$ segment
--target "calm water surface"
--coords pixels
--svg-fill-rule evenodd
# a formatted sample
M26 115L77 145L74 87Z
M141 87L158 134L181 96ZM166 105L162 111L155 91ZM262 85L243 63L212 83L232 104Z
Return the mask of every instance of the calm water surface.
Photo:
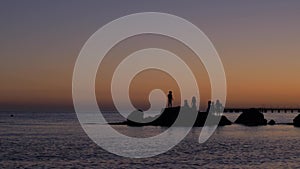
M282 125L255 127L247 127L239 125L235 125L219 127L211 138L204 145L197 142L201 128L193 128L188 136L178 145L166 153L151 158L141 159L133 159L120 157L107 152L99 147L87 137L77 120L75 113L51 112L0 112L0 168L43 168L119 168L177 168L181 167L186 168L300 168L300 128L296 128L292 126ZM137 127L115 126L120 132L137 137L145 137L155 135L165 130L165 128L157 127ZM291 122L298 113L264 113L265 116L268 120L273 119L277 122L284 123ZM119 117L108 113L106 116L109 121L120 121ZM232 122L238 117L238 113L225 114ZM14 113L14 117L9 116Z

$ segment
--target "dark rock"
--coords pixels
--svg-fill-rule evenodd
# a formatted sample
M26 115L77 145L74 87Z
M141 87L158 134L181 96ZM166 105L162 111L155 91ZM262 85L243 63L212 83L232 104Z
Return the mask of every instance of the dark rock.
M276 123L273 119L269 121L268 124L271 125L275 125Z
M300 127L300 114L296 116L293 120L293 125L297 127Z
M170 108L165 108L161 115L153 121L150 122L149 125L160 126L171 126L176 120L178 116L180 111L180 107L174 107Z
M265 125L267 124L267 120L265 119L263 114L256 109L252 108L251 109L247 109L243 111L243 113L239 116L235 122L235 123L240 124L246 125L249 126L254 126Z
M144 115L143 111L139 110L135 110L137 111L133 111L127 118L127 123L128 125L137 126L141 126L144 124L142 124L144 119L143 115L144 117Z
M207 112L198 112L194 109L186 107L174 107L170 108L165 108L161 114L154 117L151 117L143 118L143 112L141 111L135 111L130 114L127 119L126 124L132 126L164 126L168 127L172 125L176 122L175 126L187 126L191 125L189 121L195 121L194 125L192 126L197 127L201 127L205 124L208 114ZM211 117L216 119L213 121L219 121L219 126L231 125L233 123L224 116L219 116L211 115ZM176 121L178 117L180 111L183 111L184 118L180 119ZM216 125L214 124L207 124L210 125Z
M229 120L228 120L226 116L221 116L220 123L219 121L219 126L231 125L233 123Z

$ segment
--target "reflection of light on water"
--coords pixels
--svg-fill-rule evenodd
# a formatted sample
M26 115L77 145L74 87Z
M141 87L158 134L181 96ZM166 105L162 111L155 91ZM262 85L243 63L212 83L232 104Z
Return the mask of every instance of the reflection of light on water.
M279 147L283 146L286 139L299 139L299 130L298 130L292 126L281 125L275 126L248 127L240 125L230 125L232 126L218 127L212 139L214 144L216 143L223 148L229 146L230 148L234 147L233 153L241 154L245 154L245 150L253 149L256 153L260 151L261 147L256 145L257 142L262 142L261 145L263 145L267 142L271 142L275 147L279 146ZM94 139L102 143L109 144L109 149L116 149L121 143L122 147L122 152L130 154L133 156L139 157L146 150L154 153L166 145L174 142L177 140L172 140L172 133L179 135L187 131L184 127L176 127L170 130L173 132L167 132L166 137L159 139L154 142L149 142L142 147L136 146L139 144L133 144L127 140L120 140L120 138L111 136L107 129L108 125L92 124L84 124L84 127L88 128L97 137ZM152 126L140 127L129 127L125 125L114 126L119 131L126 135L141 138L151 137L166 131L166 127L156 127ZM264 113L265 118L268 120L273 119L277 122L291 122L293 118L298 114L295 113ZM210 127L203 131L203 128L196 127L191 130L188 139L196 140L199 135L200 131L204 134L208 133L215 127ZM239 113L224 113L224 115L233 121L241 114ZM194 142L196 146L202 147L202 144ZM146 115L152 115L157 112L150 112ZM101 130L101 136L99 133L99 125ZM213 150L217 152L223 152L218 150ZM211 144L212 149L216 149ZM224 138L228 139L227 142ZM230 141L231 138L234 141ZM238 148L237 145L241 145ZM186 151L192 151L191 149Z
M75 168L128 168L129 164L131 168L182 168L183 164L189 168L289 168L299 168L300 160L299 156L300 150L299 138L300 136L300 128L296 128L292 126L284 125L253 127L248 127L240 125L235 125L219 127L211 138L204 144L198 144L197 139L202 128L198 127L193 128L188 136L179 144L173 149L166 153L155 157L144 159L132 159L119 157L113 154L108 153L94 144L81 129L74 113L60 113L0 112L0 130L1 150L0 154L1 158L1 164L6 165L6 168L17 168L17 166L32 168L65 168L71 166ZM130 127L125 126L114 126L120 130L129 133L146 136L162 132L166 129L162 127ZM264 113L266 119L271 118L275 119L280 118L284 121L289 121L298 115L298 113ZM124 141L124 152L132 153L131 147ZM152 151L153 144L158 145L164 143L158 142L147 145L148 151ZM111 147L115 146L114 138L108 136L107 140L111 142ZM175 132L182 132L185 130L177 127ZM91 128L97 124L87 124ZM115 117L111 117L115 121L120 120ZM8 115L14 114L13 119ZM229 117L230 113L224 115Z
M167 132L166 136L156 140L155 142L149 142L141 147L139 147L139 144L133 144L126 139L121 139L120 137L111 135L108 125L94 124L84 124L84 128L88 129L95 136L94 139L98 142L105 144L109 144L110 145L109 149L114 149L120 147L121 144L122 146L122 151L125 153L131 154L134 156L138 157L142 155L143 154L146 148L147 151L155 153L156 152L167 145L171 143L178 142L171 136L175 136L174 133L176 133L176 135L180 135L187 132L188 128L184 127L178 127L170 129L170 131L166 131ZM129 136L138 137L145 137L154 136L159 134L162 132L164 132L166 128L162 127L154 127L150 126L144 127L130 127L123 125L119 126L115 126L116 128L124 134ZM101 130L101 134L99 134L99 127Z

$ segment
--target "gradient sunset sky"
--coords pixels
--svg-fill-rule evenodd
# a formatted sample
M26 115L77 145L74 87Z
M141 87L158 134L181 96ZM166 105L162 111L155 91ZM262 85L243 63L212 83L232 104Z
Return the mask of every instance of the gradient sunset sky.
M227 107L256 107L260 106L273 107L300 107L300 1L258 1L150 1L142 0L130 1L126 0L118 1L111 0L105 1L25 1L1 0L0 5L1 36L0 43L0 77L1 81L0 94L0 109L65 109L72 108L72 73L76 59L82 47L88 38L101 27L107 23L122 16L139 12L161 12L173 14L186 19L199 27L210 39L214 45L224 65L227 81ZM123 55L144 46L155 45L159 44L163 47L185 55L191 55L186 49L178 50L178 43L166 38L154 36L145 36L143 37L134 37L118 45L109 55L115 61ZM203 104L207 102L210 91L204 69L199 67L199 72L200 93L204 93ZM146 94L154 86L159 85L166 90L171 87L154 83L144 88L134 86L141 86L141 82L146 80L141 77L136 77L132 89L138 88L138 91L131 91L133 96L141 93ZM107 89L102 86L100 71L96 84L96 92L103 105L108 107L105 93ZM138 106L144 101L146 97L133 98ZM146 76L153 76L154 71ZM116 63L108 61L108 65ZM168 82L172 82L171 77Z

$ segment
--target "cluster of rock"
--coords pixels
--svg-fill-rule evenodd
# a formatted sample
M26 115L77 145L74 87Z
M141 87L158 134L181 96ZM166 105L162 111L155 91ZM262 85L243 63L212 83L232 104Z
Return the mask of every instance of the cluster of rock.
M297 127L300 127L300 115L296 116L293 120L293 125Z
M267 125L267 120L265 119L263 114L256 109L252 108L251 109L247 109L243 111L243 113L239 116L235 122L237 124L242 124L248 126L252 126Z
M165 108L160 115L156 115L158 116L144 118L144 113L140 110L135 111L130 114L127 118L126 124L130 126L164 126L168 127L172 125L179 126L189 126L200 127L204 126L205 123L208 116L212 116L210 118L211 120L212 118L211 123L206 123L209 125L217 125L221 126L230 125L232 124L232 122L228 120L225 116L213 115L207 112L199 112L195 109L184 107L174 107L170 108ZM179 118L180 114L181 114L183 118ZM215 124L216 121L219 121L219 123Z
M164 126L168 127L173 125L176 126L187 126L202 127L205 123L208 125L217 125L213 122L219 121L218 126L232 125L232 122L222 115L215 115L211 113L205 112L199 112L194 109L190 108L182 107L174 107L172 108L165 108L160 115L157 115L153 117L148 117L144 118L144 114L143 111L139 110L132 112L127 118L127 120L118 124L133 126ZM242 113L236 120L234 123L249 126L273 125L277 123L273 120L268 121L264 118L264 114L254 108L249 109L245 109ZM293 123L283 123L289 125L293 125L300 128L300 114L294 118ZM210 115L211 123L205 121ZM181 114L183 118L178 118ZM192 125L191 122L195 122Z
M242 124L248 126L252 126L267 125L274 125L277 123L273 120L270 120L267 124L267 120L265 119L263 114L256 109L253 108L251 109L244 110L244 111L238 118L235 122L237 124ZM289 125L293 125L296 127L300 127L300 114L293 119L293 123L280 123L282 124Z

